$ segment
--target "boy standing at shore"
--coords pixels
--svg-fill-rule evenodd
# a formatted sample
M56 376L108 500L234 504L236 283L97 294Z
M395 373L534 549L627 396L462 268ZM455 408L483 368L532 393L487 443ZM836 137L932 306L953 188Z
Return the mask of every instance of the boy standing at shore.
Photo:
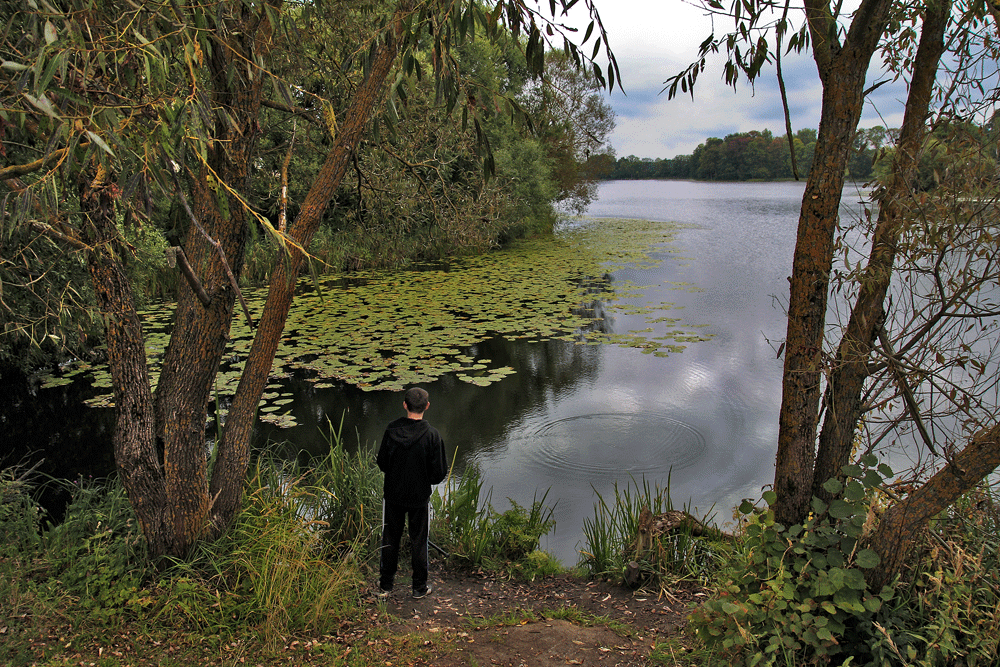
M443 481L448 471L443 440L439 432L422 417L429 406L429 394L423 389L413 386L404 393L403 405L406 415L395 420L387 426L377 455L377 465L384 474L383 528L380 561L379 596L387 596L392 590L397 569L404 522L408 523L412 555L412 592L414 598L422 598L432 591L428 583L428 543L429 521L428 503L432 486Z

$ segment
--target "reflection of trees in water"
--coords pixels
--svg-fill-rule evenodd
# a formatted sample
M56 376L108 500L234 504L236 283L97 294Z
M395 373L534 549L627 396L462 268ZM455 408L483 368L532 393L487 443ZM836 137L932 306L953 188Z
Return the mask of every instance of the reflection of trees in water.
M550 398L587 381L593 381L599 372L602 346L580 345L564 341L509 340L498 337L473 345L466 353L478 359L489 359L492 366L509 366L517 372L483 388L464 382L451 375L423 384L431 393L431 406L426 418L443 433L450 455L457 449L456 467L463 470L471 455L489 448L502 439L511 424L536 410ZM283 390L295 393L294 410L300 425L290 429L279 429L265 425L259 426L254 440L258 447L264 446L268 439L288 442L280 447L289 457L302 450L321 456L326 448L327 417L336 428L343 418L343 441L349 449L377 447L387 421L402 415L402 391L365 391L340 383L333 388L319 389L305 379L292 377L283 382Z
M605 306L605 299L613 289L614 277L608 272L599 277L584 277L574 282L581 295L582 299L579 305L571 310L574 315L587 318L591 318L589 324L581 328L581 333L595 333L608 334L613 333L613 317L607 310Z
M519 422L553 397L564 393L582 383L595 380L600 369L601 346L576 344L560 341L525 342L495 338L476 346L476 354L515 369L516 373L486 387L476 387L449 377L436 384L435 389L447 403L443 406L448 415L435 414L434 421L446 435L446 441L458 450L457 467L462 469L474 454L494 450L512 425Z
M33 464L41 461L37 471L56 478L75 479L106 478L115 471L112 441L113 410L109 408L89 408L82 401L95 393L93 389L75 384L39 389L36 382L15 372L0 377L0 430L5 445L0 450L0 468L21 463ZM59 519L69 497L67 493L48 483L40 491L40 503L53 514L53 519Z

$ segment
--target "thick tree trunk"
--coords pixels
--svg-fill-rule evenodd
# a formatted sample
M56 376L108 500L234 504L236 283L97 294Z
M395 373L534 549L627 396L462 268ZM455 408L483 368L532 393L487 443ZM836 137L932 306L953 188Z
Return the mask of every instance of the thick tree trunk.
M894 504L885 512L866 544L880 556L880 564L866 572L866 579L872 589L877 591L884 585L889 583L905 562L930 519L949 507L964 493L973 488L1000 465L1000 424L976 435L969 444L927 482L905 499Z
M809 511L811 496L822 373L824 332L830 274L845 171L853 137L860 118L866 72L886 22L891 0L864 0L856 13L845 46L835 43L828 3L810 0L806 5L814 56L823 86L822 112L814 159L803 197L791 278L774 489L777 499L774 508L776 520L787 525L801 521Z
M898 237L905 224L905 202L912 198L912 181L919 163L919 156L926 133L926 123L939 61L944 49L944 34L952 2L945 1L927 8L917 52L899 140L893 163L892 179L882 196L868 264L862 278L857 302L854 306L830 373L824 397L824 421L820 435L811 493L829 503L833 496L822 487L829 478L841 476L842 467L850 462L855 432L862 415L862 394L868 375L868 361L883 319L883 305L891 279Z
M301 248L307 248L320 224L331 199L348 168L351 158L380 99L397 53L397 38L402 28L400 22L410 3L400 2L393 24L395 28L381 38L370 62L366 79L354 94L343 123L339 127L335 142L308 193L297 217L289 228L288 235L296 245L289 245L289 257L277 265L272 275L263 313L239 384L233 399L219 448L211 485L213 501L211 525L216 534L229 524L241 504L243 480L248 463L250 438L260 397L265 387L294 294L295 284L304 256Z
M118 246L114 204L102 170L93 180L82 185L80 200L86 221L84 236L89 246L87 266L105 322L105 334L116 409L116 424L113 440L117 470L152 551L162 553L167 549L170 537L157 528L168 522L169 514L164 491L162 470L154 443L154 412L146 361L145 342L141 323L137 314L132 287L119 259L124 251Z
M249 167L259 132L259 113L263 80L262 71L245 66L258 61L270 46L271 28L265 8L236 3L222 9L230 14L217 16L217 47L210 50L208 65L216 124L206 164L199 165L190 179L194 218L183 242L184 254L211 300L207 306L189 289L180 290L173 331L165 354L154 401L150 401L150 384L146 376L141 330L131 329L121 335L110 329L110 337L128 342L117 363L121 377L115 378L117 424L115 437L118 465L126 490L138 514L153 558L166 554L182 556L207 527L210 507L205 435L207 410L215 377L227 343L235 298L229 272L239 275L247 233L245 208L228 190L247 192ZM104 275L111 270L109 262L99 262L92 271L95 286L106 291L113 305L129 315L117 315L124 322L136 320L134 303L124 301L125 276Z

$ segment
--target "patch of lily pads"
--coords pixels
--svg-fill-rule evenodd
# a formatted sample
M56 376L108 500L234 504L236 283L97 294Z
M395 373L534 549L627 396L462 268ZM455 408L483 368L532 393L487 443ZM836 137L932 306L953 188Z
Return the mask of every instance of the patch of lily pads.
M321 388L347 383L366 391L402 389L412 384L430 382L446 374L479 387L503 380L515 370L468 354L471 347L496 335L510 339L563 340L584 345L619 345L660 357L679 352L688 344L709 338L702 327L684 323L671 303L641 303L645 288L613 275L619 268L643 269L677 256L672 244L678 228L674 224L636 220L574 219L548 238L521 241L504 250L414 270L361 272L348 281L337 277L304 280L290 312L272 370L272 380L294 373ZM254 334L241 317L234 320L230 343L212 393L224 399L234 393ZM173 308L167 307L143 313L152 384L156 382L159 362L168 342ZM261 400L260 419L282 427L295 425L290 395L280 393L276 384L269 386ZM646 327L616 334L605 320L618 314L643 317ZM246 293L252 315L259 318L267 290ZM110 376L105 368L88 368L95 387L110 388ZM110 405L110 393L90 399L90 405ZM672 289L691 290L693 286L677 283ZM51 377L50 385L66 375Z

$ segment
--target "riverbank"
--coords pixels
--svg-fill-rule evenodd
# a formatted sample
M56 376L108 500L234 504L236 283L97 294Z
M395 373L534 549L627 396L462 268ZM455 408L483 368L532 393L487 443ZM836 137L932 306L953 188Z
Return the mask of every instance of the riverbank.
M53 623L42 624L25 616L5 619L0 627L0 662L13 665L99 665L104 667L194 665L434 665L440 667L483 665L615 665L626 666L703 664L687 657L692 645L683 633L689 605L705 598L706 592L695 586L680 585L669 590L629 590L612 582L592 580L567 572L530 581L513 580L499 573L450 567L443 561L432 563L432 595L414 601L403 586L386 600L378 600L368 586L358 588L358 613L354 619L341 619L336 627L320 633L289 636L271 646L250 634L226 634L180 630L154 622L130 622L114 629L93 628L75 621L71 605L52 616Z

